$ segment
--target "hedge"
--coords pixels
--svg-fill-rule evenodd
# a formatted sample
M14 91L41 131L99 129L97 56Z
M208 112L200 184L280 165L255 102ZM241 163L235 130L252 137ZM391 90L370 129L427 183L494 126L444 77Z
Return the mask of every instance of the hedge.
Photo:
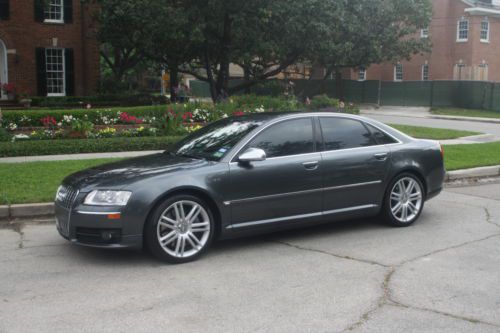
M145 93L141 93L137 94L109 94L105 95L83 96L50 97L36 97L38 96L31 97L32 103L31 101L32 106L55 108L85 106L86 104L90 104L94 106L133 106L157 104L165 104L169 102L165 96L159 95L153 95Z
M167 149L171 145L181 139L181 137L145 137L123 138L89 139L44 140L9 142L0 142L0 157L30 156L43 155L68 154L85 153L111 152L130 151L159 150Z

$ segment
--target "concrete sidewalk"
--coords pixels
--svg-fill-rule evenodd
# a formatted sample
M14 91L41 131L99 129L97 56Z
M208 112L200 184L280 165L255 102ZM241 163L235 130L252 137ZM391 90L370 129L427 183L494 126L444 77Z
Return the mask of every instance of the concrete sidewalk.
M21 163L25 162L46 161L74 160L96 159L109 158L128 158L132 157L143 156L163 152L163 150L153 150L151 151L141 151L119 152L92 153L80 154L54 155L31 156L9 157L0 158L0 163Z

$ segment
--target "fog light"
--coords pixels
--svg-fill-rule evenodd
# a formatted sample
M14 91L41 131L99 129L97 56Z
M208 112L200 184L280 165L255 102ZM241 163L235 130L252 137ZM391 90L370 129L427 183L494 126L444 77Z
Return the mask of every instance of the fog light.
M112 239L113 237L113 233L109 231L105 231L101 233L101 238L104 240L108 241Z

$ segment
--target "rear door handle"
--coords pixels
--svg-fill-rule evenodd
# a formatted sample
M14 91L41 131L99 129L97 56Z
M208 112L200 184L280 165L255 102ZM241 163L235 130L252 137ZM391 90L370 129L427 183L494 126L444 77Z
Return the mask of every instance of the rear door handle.
M387 159L388 153L376 153L378 154L374 154L374 156L377 160L384 161Z
M302 164L306 170L316 170L318 168L319 162L317 161L313 161L311 162L306 162L302 163Z

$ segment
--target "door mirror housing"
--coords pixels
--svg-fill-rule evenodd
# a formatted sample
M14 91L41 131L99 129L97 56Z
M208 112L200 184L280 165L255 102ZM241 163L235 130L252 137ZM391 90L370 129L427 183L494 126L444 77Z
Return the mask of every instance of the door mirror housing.
M266 154L264 150L257 148L249 148L239 156L238 159L239 162L249 162L264 161L266 158Z

